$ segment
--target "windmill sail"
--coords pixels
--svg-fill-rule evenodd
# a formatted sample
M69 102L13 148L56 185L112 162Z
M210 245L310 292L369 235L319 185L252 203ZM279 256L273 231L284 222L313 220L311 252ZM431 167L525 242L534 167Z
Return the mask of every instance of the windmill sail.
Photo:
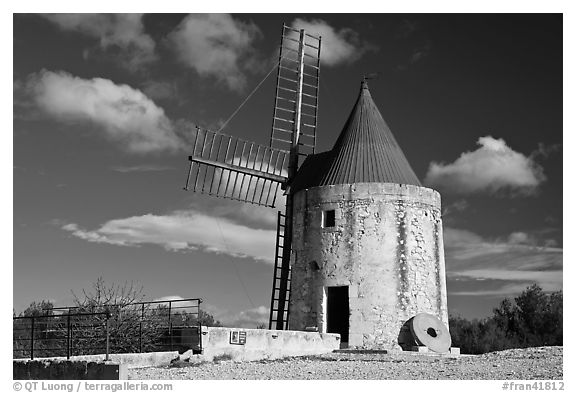
M274 110L270 142L270 147L288 150L296 143L299 147L299 155L304 156L315 153L318 106L318 99L321 38L306 33L304 30L300 30L284 25L282 31L282 37L280 46Z
M257 144L224 134L207 130L197 129L191 156L189 156L190 165L185 189L216 196L274 208L279 187L286 181L286 167L288 163L288 152Z
M288 329L290 282L290 263L292 236L293 196L289 187L299 168L300 157L315 153L318 104L321 38L283 24L279 55L272 125L269 147L219 133L197 129L192 153L189 157L190 167L185 189L274 208L279 187L286 191L286 206L284 214L279 211L276 245L276 252L269 324L269 328Z
M269 322L269 329L288 329L291 272L290 263L292 238L293 196L290 190L290 183L297 173L301 156L315 153L316 132L318 109L318 97L321 39L291 27L284 25L279 54L279 61L270 147L289 148L290 152L289 158L286 203L285 214L279 213L278 219L275 263Z

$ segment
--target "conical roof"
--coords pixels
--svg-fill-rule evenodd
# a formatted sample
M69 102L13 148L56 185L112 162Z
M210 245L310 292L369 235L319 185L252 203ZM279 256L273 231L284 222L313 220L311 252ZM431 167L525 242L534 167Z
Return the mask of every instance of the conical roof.
M308 157L301 167L293 185L295 189L308 188L318 186L372 182L406 184L422 186L383 118L372 98L366 81L363 80L358 98L334 146L331 151Z

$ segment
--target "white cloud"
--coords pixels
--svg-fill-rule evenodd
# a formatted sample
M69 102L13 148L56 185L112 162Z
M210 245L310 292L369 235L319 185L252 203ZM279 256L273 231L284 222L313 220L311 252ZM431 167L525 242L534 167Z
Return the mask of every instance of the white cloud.
M533 193L546 178L543 172L543 168L531 158L513 150L508 146L503 139L495 139L489 136L479 138L478 142L479 148L471 152L465 152L453 163L447 164L432 162L429 167L425 180L426 184L439 190L457 194L470 194L484 192L497 193L506 191L526 195Z
M451 274L457 277L462 276L470 278L481 279L503 280L510 281L520 281L524 282L531 281L549 284L555 284L556 288L561 287L562 283L562 274L558 271L511 270L501 269L497 270L487 269L476 269L474 270L468 270L464 272L455 272Z
M469 204L465 199L461 199L443 207L442 215L444 219L448 216L452 215L455 212L461 212L469 208Z
M494 295L519 293L532 283L538 283L544 290L562 290L562 283L563 253L561 248L546 247L547 239L539 240L535 235L522 232L512 232L506 241L498 240L487 240L472 232L448 227L444 229L444 236L446 267L448 279L457 280L463 279L472 280L490 280L499 282L499 287L474 291L456 292L450 294L455 295Z
M167 306L166 303L172 301L172 309L176 312L196 313L198 310L198 302L191 300L186 300L182 297L178 295L169 295L158 298L152 300L153 302L167 302L163 303L159 303L160 306ZM200 302L200 308L202 308L202 304Z
M449 292L453 296L505 296L507 297L517 295L525 291L527 287L527 283L509 283L493 289L481 289L474 291L457 291ZM550 283L539 280L538 285L545 291L557 291L562 289L561 274L559 274L560 282L556 279Z
M269 307L263 305L240 311L236 310L232 311L214 305L209 303L200 303L200 309L212 315L216 321L220 321L223 326L241 328L255 328L262 325L268 326L269 316ZM178 295L169 295L152 300L161 302L174 301L181 301L172 305L183 309L188 312L196 312L197 303L193 301L182 301L184 298Z
M194 70L202 77L210 76L225 84L233 90L239 91L245 87L246 81L245 73L250 70L245 65L251 63L250 56L254 54L253 42L262 34L256 25L240 21L227 14L190 14L181 22L169 36L169 40L173 45L176 53L180 61Z
M508 242L512 244L531 244L532 240L527 233L523 232L514 232L510 234L508 238Z
M375 49L374 47L360 40L358 33L349 28L344 28L337 30L325 21L320 19L305 20L297 17L292 23L292 27L299 29L304 29L311 35L321 36L322 40L321 53L320 55L322 64L328 66L336 66L342 64L348 64L357 60L368 50Z
M140 164L142 165L124 166L117 166L110 168L114 171L122 173L145 172L151 172L168 171L176 169L168 166L161 165L149 164Z
M276 204L276 208L272 208L234 201L230 201L222 199L218 204L211 204L204 209L210 209L210 214L219 217L225 217L231 220L244 223L249 226L266 229L276 229L277 221L277 210L283 211L285 206L285 198L282 194L283 191L279 190L277 195Z
M264 306L260 306L252 309L242 311L238 314L234 315L228 319L224 319L224 323L229 326L234 327L251 328L255 328L260 325L268 326L269 318L269 308Z
M212 315L213 315L215 319L220 321L224 326L242 328L255 328L262 325L268 326L269 318L269 308L262 305L260 306L245 310L239 311L231 311L208 304L203 304L202 308Z
M503 268L514 266L520 269L525 269L529 265L548 269L549 267L562 268L562 249L545 246L549 239L538 239L535 234L527 234L523 232L512 232L506 241L497 239L488 241L479 235L467 230L445 227L444 232L444 241L446 253L450 256L454 268L460 268L457 262L469 267L474 264L478 266L499 266ZM534 264L538 260L540 264ZM545 258L549 258L547 263Z
M430 41L427 41L422 45L413 49L409 59L410 64L414 64L418 62L424 58L424 57L428 56L431 50L431 45Z
M225 218L214 217L192 210L186 211L176 211L167 215L155 215L151 214L111 220L105 223L95 230L86 230L73 223L62 225L62 229L72 233L76 237L92 242L103 243L125 246L139 246L145 244L151 244L161 246L170 251L182 251L200 249L206 252L221 253L239 257L251 258L257 261L273 263L276 232L274 230L256 229L239 224Z
M165 296L158 298L152 300L154 301L162 302L165 301L180 301L184 299L184 298L178 295L167 295L169 296Z
M164 110L158 106L141 92L126 85L118 85L109 80L100 78L84 79L62 72L53 72L44 70L29 77L25 86L26 92L39 109L56 119L67 122L89 122L98 126L110 140L119 143L130 152L143 153L163 150L174 151L181 147L181 141L175 133L172 123L166 116Z
M101 48L105 50L111 47L116 47L121 49L120 57L127 66L131 68L136 68L155 60L155 43L151 37L144 32L144 26L142 22L142 14L44 14L42 16L59 26L62 30L78 32L98 39Z

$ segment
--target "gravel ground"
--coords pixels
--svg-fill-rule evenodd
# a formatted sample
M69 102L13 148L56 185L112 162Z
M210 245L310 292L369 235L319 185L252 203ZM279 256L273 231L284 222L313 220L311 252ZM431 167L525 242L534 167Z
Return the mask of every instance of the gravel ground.
M509 379L535 379L542 380L563 379L563 347L536 347L538 348L517 349L495 352L479 355L465 355L458 357L444 357L409 354L351 353L335 353L319 356L296 357L278 360L243 362L224 361L182 365L178 367L152 367L129 370L129 379L146 379L163 380L176 379L239 380L275 379L282 380L340 379L359 380L373 379L377 380L392 379L408 380L415 379L470 379L474 380Z

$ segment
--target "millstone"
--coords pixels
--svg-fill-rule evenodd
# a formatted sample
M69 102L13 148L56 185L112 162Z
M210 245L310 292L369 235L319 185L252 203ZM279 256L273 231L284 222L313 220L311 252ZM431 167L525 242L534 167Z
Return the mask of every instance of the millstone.
M410 329L413 336L419 345L424 345L434 352L443 353L448 352L451 345L451 338L447 328L436 316L426 313L421 313L412 318L410 325Z

